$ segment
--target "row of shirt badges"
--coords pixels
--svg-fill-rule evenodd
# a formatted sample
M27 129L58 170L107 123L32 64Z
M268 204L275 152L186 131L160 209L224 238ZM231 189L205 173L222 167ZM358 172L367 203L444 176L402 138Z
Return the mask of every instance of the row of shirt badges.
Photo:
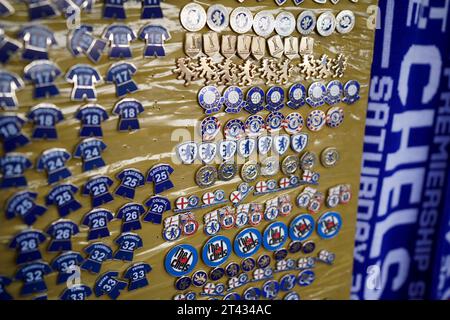
M253 17L253 13L246 7L240 7L236 8L230 13L225 6L218 4L210 6L207 11L200 5L196 3L188 3L182 10L180 16L180 20L183 27L190 32L197 32L203 29L207 25L213 31L222 33L229 25L233 31L239 34L247 33L253 29L258 36L269 37L275 31L279 37L287 37L291 35L296 28L301 35L309 35L315 28L319 34L323 36L328 36L332 34L336 31L342 34L348 33L352 31L355 25L356 18L353 12L349 10L343 10L336 16L329 10L322 12L317 18L313 11L309 10L302 11L297 19L291 12L283 11L278 14L276 19L272 12L267 10L258 12Z
M122 24L113 24L106 27L102 36L103 39L96 37L93 33L93 27L89 25L81 25L71 31L68 38L67 45L70 52L75 56L77 56L83 53L93 62L98 62L107 46L110 44L109 57L114 59L121 58L131 58L132 54L130 44L138 38L146 42L144 53L144 57L160 57L165 56L164 42L170 39L170 35L166 28L160 25L149 24L141 28L138 35L128 25ZM21 29L17 36L23 41L22 60L43 60L48 59L48 51L50 47L58 45L53 31L42 25L30 25ZM17 52L21 49L22 44L16 40L10 38L4 34L4 30L0 27L0 62L5 63Z
M66 18L71 16L78 12L85 11L91 13L96 0L55 1L47 0L26 0L25 2L28 7L29 20L34 20L55 17L63 13ZM119 19L125 19L127 18L126 14L125 3L129 0L104 0L102 15L103 18ZM161 9L161 0L141 0L142 4L141 15L141 19L156 19L163 18L163 13ZM14 7L6 0L0 0L0 16L4 16L13 15L15 12Z

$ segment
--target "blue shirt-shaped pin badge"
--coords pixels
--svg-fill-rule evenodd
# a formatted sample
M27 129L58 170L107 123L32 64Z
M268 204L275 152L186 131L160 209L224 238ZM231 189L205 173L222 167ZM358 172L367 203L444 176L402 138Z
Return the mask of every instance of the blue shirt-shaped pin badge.
M99 243L94 243L86 247L84 250L88 255L85 261L82 263L81 268L82 269L89 271L92 273L98 274L101 271L102 263L108 260L111 260L113 256L113 252L111 248L107 245L103 243L97 242Z
M52 184L67 178L71 176L71 172L66 166L66 162L71 159L71 155L66 149L60 148L53 148L48 150L44 151L37 161L37 171L46 171L48 178L48 183Z
M4 64L8 62L13 55L17 52L18 52L21 47L21 46L20 42L8 37L4 34L4 30L0 27L0 63ZM0 16L1 14L1 5L2 1L0 1Z
M17 109L18 105L17 97L16 95L16 91L21 90L25 85L23 81L17 74L4 70L0 70L0 107L6 110L13 110Z
M103 38L109 42L111 47L109 54L109 58L131 58L132 54L130 46L130 42L134 41L137 37L134 31L128 25L122 24L113 24L108 26L105 30L103 34Z
M142 239L138 234L130 233L124 233L119 236L114 242L120 247L115 253L113 258L117 260L128 261L130 262L133 261L134 251L143 247L143 243Z
M71 83L73 83L73 89L71 95L71 99L75 101L82 101L84 100L93 101L97 100L97 96L95 88L95 85L101 81L102 79L99 73L95 68L90 66L86 64L78 64L71 67L71 69L67 72L66 76L66 80Z
M125 169L117 175L117 178L122 181L116 190L114 194L130 199L134 199L135 195L135 190L139 187L144 186L145 182L145 178L143 174L139 170L132 168L128 169Z
M31 25L25 27L21 29L17 37L20 38L24 41L24 49L21 57L25 60L49 60L48 51L51 46L57 45L57 42L53 32L48 28L42 25Z
M29 19L31 20L35 20L39 19L52 17L56 16L58 12L56 6L49 0L25 0L24 2L28 5L28 9Z
M8 246L12 249L16 249L18 253L16 261L17 264L21 264L38 260L42 259L41 253L39 249L39 245L43 243L46 239L45 234L39 230L28 229L21 232L14 237Z
M8 199L5 207L5 211L7 219L11 219L17 216L21 217L24 222L28 225L33 225L37 219L37 217L41 216L48 210L44 207L36 204L35 202L38 195L37 193L28 191L22 191L18 192Z
M306 104L306 89L304 85L300 83L296 83L290 87L288 95L289 95L289 101L287 102L287 106L292 109L298 109Z
M12 283L12 279L8 277L1 275L0 276L0 300L3 301L13 300L13 297L6 291L6 287L10 285Z
M61 217L65 217L72 212L79 210L83 206L75 199L75 193L79 190L76 186L72 184L60 184L62 185L55 186L49 193L46 197L46 206L55 205L57 208L58 212Z
M170 179L170 175L175 171L170 165L166 164L160 164L152 167L149 171L147 177L147 182L154 182L154 194L158 194L171 189L175 187Z
M15 187L22 187L27 186L27 181L24 175L26 170L32 167L32 163L24 154L16 153L7 153L6 155L0 158L0 171L2 175L2 179L0 181L0 189L3 189Z
M108 228L108 223L115 218L112 212L106 209L98 208L100 209L94 209L87 213L83 219L82 222L83 225L89 227L88 238L89 241L101 238L110 237L110 232Z
M124 6L126 1L128 0L104 0L103 14L103 18L120 19L126 19L126 12Z
M92 34L93 30L92 26L88 25L82 25L72 31L69 37L68 47L70 52L75 56L77 56L83 53L93 62L96 63L100 60L103 52L107 45L106 41L103 40L96 37Z
M26 264L20 267L16 273L15 278L16 280L20 280L24 283L19 294L23 296L30 295L34 293L39 293L47 291L47 287L45 281L45 276L52 272L52 270L49 265L45 262L38 261Z
M77 284L73 286L72 286L64 291L60 298L64 301L83 301L85 300L92 295L92 289L86 285L81 284Z
M84 172L93 170L105 166L105 162L102 158L102 153L107 147L103 141L96 138L89 138L83 140L77 147L74 154L74 158L81 158L83 161L83 170Z
M169 32L165 27L158 25L151 25L151 24L143 27L139 32L139 38L146 42L144 53L144 57L164 57L166 54L164 46L165 42L171 39L171 36Z
M123 281L117 280L119 273L110 271L104 274L98 278L95 284L94 291L96 296L99 297L104 295L108 295L111 299L116 300L120 295L121 291L127 287L127 283Z
M244 108L245 110L251 114L255 114L263 110L264 109L265 97L265 93L263 89L259 87L251 87L253 88L249 89L246 95L246 104Z
M150 222L156 224L161 224L162 220L163 214L168 211L171 210L171 205L170 201L166 198L161 196L153 196L145 202L145 205L149 208L144 218L145 223L146 222Z
M57 284L67 283L66 282L69 278L75 271L74 267L78 266L82 263L84 259L80 253L76 252L69 251L61 254L52 261L51 265L52 269L58 272L57 280Z
M34 84L34 98L36 99L50 97L54 96L59 95L59 91L58 87L53 82L61 75L61 71L59 67L53 62L48 60L36 60L28 64L24 69L24 79Z
M58 137L56 127L56 125L64 120L63 114L59 108L52 104L42 103L32 107L27 115L28 119L33 122L34 126L32 136L33 139L51 139L56 140Z
M159 19L163 18L163 13L161 7L161 0L141 0L142 4L141 19Z
M128 93L132 93L138 90L138 87L131 77L136 73L137 70L134 64L127 62L117 62L110 67L107 73L106 77L106 81L112 83L116 84L116 95L119 97L125 96Z
M139 115L144 112L144 108L142 104L138 100L125 98L118 102L115 106L113 110L113 114L118 115L119 119L118 130L120 131L139 130L140 126L138 118Z
M283 108L284 106L285 94L283 88L276 86L277 87L272 87L268 90L266 98L266 108L267 110L272 112L277 111Z
M105 109L101 106L97 104L89 104L79 108L74 117L81 121L80 137L103 137L103 133L101 125L105 121L109 118L109 117Z
M121 230L123 234L124 233L136 230L140 230L142 228L140 218L145 212L145 208L141 204L135 203L128 203L123 206L119 209L117 213L116 218L122 220L122 226Z
M71 251L72 249L71 237L79 233L79 229L77 224L70 220L61 219L53 223L52 223L46 231L46 233L52 237L52 240L47 250L48 252Z
M130 291L136 290L140 288L148 286L147 274L151 272L152 268L149 264L140 262L142 263L137 263L131 266L125 271L124 278L129 280L128 289Z
M112 179L106 176L95 176L90 179L83 187L82 194L91 196L92 204L93 207L97 207L110 202L114 199L109 190L113 183L114 183Z

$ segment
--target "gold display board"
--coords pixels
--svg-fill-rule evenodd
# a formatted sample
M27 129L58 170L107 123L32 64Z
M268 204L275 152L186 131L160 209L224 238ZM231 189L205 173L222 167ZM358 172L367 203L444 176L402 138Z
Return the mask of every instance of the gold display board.
M112 109L118 100L113 84L102 83L97 85L98 103L106 109L111 118L103 124L104 140L108 148L102 154L107 166L94 171L82 173L80 159L71 159L67 165L73 175L67 181L81 188L90 177L100 174L110 176L116 182L109 191L113 192L118 185L117 174L125 168L135 167L145 174L152 166L161 163L172 164L175 170L171 178L176 187L163 194L171 200L173 206L177 197L195 195L201 197L205 192L223 189L228 196L242 182L239 176L228 182L220 182L208 189L200 189L195 183L195 173L202 164L184 165L174 163L174 149L189 132L192 140L198 124L205 116L197 101L197 94L204 84L197 82L186 88L173 72L176 59L185 56L183 46L185 31L180 24L179 15L181 8L191 1L181 0L168 0L162 3L164 20L140 20L140 2L127 3L127 23L135 32L148 23L161 24L169 30L172 38L165 44L167 57L154 59L143 58L144 41L132 41L133 59L126 60L136 65L138 71L133 78L141 90L127 96L141 101L146 111L140 116L141 130L129 133L117 132L118 118L112 115ZM368 20L373 18L367 7L376 4L377 0L361 0L356 3L344 0L335 5L328 1L324 6L307 0L297 7L290 1L280 8L271 0L262 1L248 0L242 4L234 0L220 0L229 9L244 5L254 13L268 9L275 14L283 10L291 12L296 16L304 9L313 9L317 15L325 10L331 10L335 14L344 9L351 9L356 14L356 26L350 34L344 35L336 33L328 37L311 34L315 41L314 54L317 58L325 52L332 58L341 53L348 57L348 67L341 81L356 80L361 83L361 100L353 105L342 105L345 110L345 122L337 130L326 127L319 132L309 132L305 126L304 131L309 133L310 141L307 150L320 154L325 147L337 147L342 158L338 166L327 170L319 164L317 170L321 175L318 190L326 194L329 188L339 184L351 184L353 195L350 204L335 208L343 216L343 227L338 237L332 240L321 240L315 232L312 237L317 246L314 256L323 248L337 255L333 266L319 263L315 266L316 280L310 287L295 287L302 299L349 299L353 260L354 237L362 150L374 36L374 30L368 29ZM33 100L33 86L29 83L18 93L19 113L25 116L29 109L40 102L53 103L63 111L66 120L57 125L59 139L55 141L36 141L15 151L25 153L32 161L35 167L26 171L29 190L39 193L38 204L44 204L46 196L51 189L47 182L45 174L35 171L36 160L43 151L55 147L62 147L72 152L81 140L79 136L80 123L73 116L82 103L69 100L72 87L61 75L56 82L61 95L40 101ZM217 208L196 211L195 215L200 224L198 232L193 236L170 243L162 239L162 225L143 223L143 229L136 232L143 238L144 247L135 252L134 262L148 262L154 270L148 274L149 286L135 291L123 290L119 299L172 299L176 293L174 285L175 279L164 270L164 257L173 245L187 243L196 247L201 258L201 250L207 238L203 232L203 215ZM74 58L66 47L68 33L65 18L58 17L34 22L45 24L55 32L58 45L50 50L49 57L65 72L76 63L93 64L83 55ZM0 220L0 274L13 277L17 269L15 262L16 251L8 248L11 238L26 227L18 217L7 221L3 211ZM84 206L67 217L80 225L81 232L72 239L73 250L80 252L88 245L86 228L81 225L82 217L91 210L90 198L77 193L76 197ZM15 34L29 20L26 6L17 2L15 14L2 20L7 35L14 38ZM102 4L97 2L92 13L82 12L81 23L94 25L94 34L99 37L107 25L117 21L101 19ZM45 277L49 299L58 299L66 285L56 285L56 271ZM55 206L50 206L46 214L37 220L33 227L45 231L50 224L59 218ZM118 271L121 279L124 272L132 263L111 260L104 263L100 274L107 271ZM111 236L100 241L110 245L114 252L118 246L113 242L120 234L121 221L116 219L109 224ZM20 53L3 67L22 76L27 62L20 60ZM147 184L136 192L135 202L144 203L153 193L153 184ZM110 60L105 53L96 66L103 78L114 60ZM21 281L16 281L6 288L15 298L31 299L37 296L19 297ZM114 212L129 201L118 196L104 207ZM98 276L82 271L81 282L93 288ZM218 113L222 125L230 118L246 119L249 115L243 111L237 115ZM280 194L273 194L257 197L251 195L244 201L262 203ZM0 201L3 205L18 189L7 189L0 192ZM45 260L49 263L58 255L46 253L47 241L40 246ZM296 214L304 212L295 206L291 216L277 219L288 224ZM233 240L239 230L232 229L220 233ZM307 105L298 110L305 119L312 109ZM289 191L293 202L304 186ZM235 291L241 293L250 286L262 286L263 282L254 282ZM30 137L32 125L28 122L22 131ZM196 1L205 8L219 1ZM200 259L196 269L210 270ZM264 221L257 228L262 232L270 222ZM295 272L275 273L275 279L279 280L282 275ZM228 262L242 260L233 254ZM293 111L285 107L282 111L285 115ZM308 87L314 80L301 81ZM328 210L324 206L316 218ZM261 248L256 257L267 252ZM274 179L282 178L281 171ZM268 89L261 81L258 85ZM199 294L201 289L191 289ZM268 112L263 110L262 115L266 116ZM174 213L166 212L165 217ZM228 28L225 33L232 34ZM296 30L294 35L300 37ZM110 299L104 296L99 299Z

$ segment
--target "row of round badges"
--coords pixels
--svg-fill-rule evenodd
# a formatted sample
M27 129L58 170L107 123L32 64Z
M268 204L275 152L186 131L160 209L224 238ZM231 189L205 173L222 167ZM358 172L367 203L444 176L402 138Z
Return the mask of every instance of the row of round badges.
M266 250L275 251L283 247L289 238L295 241L303 241L311 236L315 228L319 236L324 239L330 239L337 236L342 226L342 219L340 214L336 212L328 212L321 216L317 222L317 226L312 216L307 214L300 215L293 220L289 227L285 224L281 222L275 222L269 225L262 234L255 228L248 228L240 232L235 238L233 244L227 237L220 235L210 238L205 244L201 253L204 264L210 267L217 267L225 263L230 257L233 251L239 258L247 258L256 254L263 246ZM181 277L190 274L195 268L199 259L197 251L193 246L186 244L182 244L174 247L167 253L165 260L165 267L167 272L174 277Z
M181 12L181 22L183 27L190 32L197 32L203 29L207 25L212 30L216 32L223 32L229 25L233 31L239 34L243 34L248 32L253 29L256 34L263 37L269 37L274 31L279 35L283 37L289 36L297 29L300 34L305 35L309 35L316 29L319 35L324 36L329 36L336 31L342 34L346 34L352 31L355 25L356 19L354 13L349 10L344 10L340 12L335 16L331 11L326 11L322 13L317 17L313 11L310 10L302 11L297 19L292 13L284 11L280 13L275 17L272 12L267 10L258 12L254 16L248 8L242 7L235 8L230 14L225 6L218 4L210 6L207 12L201 5L194 3L190 3L183 8Z
M211 114L219 112L225 107L225 112L232 114L240 113L243 109L252 114L258 113L263 110L274 111L279 111L287 105L290 108L295 110L300 108L307 104L312 108L316 108L327 104L332 106L342 102L350 105L356 103L360 98L360 85L358 81L354 80L350 80L343 85L339 80L333 80L326 85L322 82L315 82L311 84L307 91L303 84L297 83L291 86L286 94L283 88L278 86L274 86L268 89L266 94L261 87L253 87L248 90L245 99L243 90L236 86L230 86L221 94L220 90L215 86L207 86L201 89L198 95L198 99L200 106L204 109L206 114ZM287 95L288 102L284 103Z

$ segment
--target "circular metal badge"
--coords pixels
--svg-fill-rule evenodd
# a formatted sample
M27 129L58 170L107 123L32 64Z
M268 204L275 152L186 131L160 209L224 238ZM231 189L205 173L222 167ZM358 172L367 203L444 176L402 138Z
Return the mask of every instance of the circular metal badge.
M258 112L263 110L263 106L265 101L265 93L263 89L259 87L251 87L253 88L249 89L246 95L246 101L247 103L245 107L245 110L252 114L254 114Z
M274 252L274 257L275 261L280 261L285 259L288 255L288 251L285 249L280 249Z
M271 259L270 256L266 255L261 255L257 260L257 264L259 268L263 269L267 268L270 264L271 263Z
M303 214L298 216L291 222L289 230L289 234L291 239L295 241L304 241L310 237L314 231L315 227L315 223L314 219L311 215Z
M303 128L304 124L304 120L302 116L298 113L290 113L290 114L286 116L285 123L284 121L283 126L286 132L290 134L295 134L300 132Z
M198 186L202 188L206 188L211 186L215 184L218 176L217 169L213 166L204 166L197 171L195 179Z
M260 249L262 240L262 235L257 229L253 228L248 228L241 231L236 237L234 241L234 252L238 257L245 258L249 257L253 255Z
M194 3L189 3L183 8L180 14L180 18L182 26L187 30L191 32L196 32L201 30L206 25L207 19L207 15L204 9L201 5Z
M341 126L344 121L344 112L343 108L339 107L332 107L334 108L329 109L326 116L326 121L328 126L332 128L337 128L337 127Z
M238 113L242 110L244 103L244 96L243 92L239 87L235 86L229 86L225 91L223 96L224 98L224 103L226 107L225 112L228 113L234 113L234 114Z
M333 238L337 236L342 226L342 219L340 214L336 212L328 212L320 217L317 223L317 232L320 237L324 239L329 239Z
M298 276L297 283L299 286L304 287L311 285L314 281L315 279L315 275L314 271L310 270L303 270L305 271L301 271Z
M306 152L300 159L300 166L302 169L303 170L312 170L315 166L317 162L317 155L313 152Z
M241 300L241 296L237 293L232 292L225 295L226 296L222 299L225 300Z
M329 11L327 11L323 13L317 18L317 32L322 36L329 36L335 31L336 25L336 21L335 16Z
M278 282L274 280L270 280L266 282L265 282L262 288L262 296L266 299L275 299L278 294L280 290L280 287Z
M274 251L282 247L286 243L288 236L288 228L284 223L280 222L274 222L267 227L264 232L263 237L263 244L265 248L270 251Z
M288 97L289 95L289 101L287 104L290 108L295 109L297 109L305 105L306 95L306 89L304 85L300 83L296 83L291 86L289 90Z
M300 252L302 250L303 244L299 241L293 241L289 244L288 249L289 253L294 254Z
M269 132L275 132L281 130L282 127L285 120L285 118L283 114L279 112L271 112L266 118L266 128L267 128Z
M233 179L236 176L238 168L236 164L232 162L226 162L221 164L220 163L218 170L218 179L222 181L229 181Z
M193 246L185 244L174 246L166 255L165 262L165 268L167 272L171 275L175 277L181 277L190 273L193 271L198 261L198 257L197 250Z
M324 149L321 154L321 162L324 167L329 168L336 166L339 161L340 157L340 155L337 149L338 148L331 147Z
M240 271L240 267L238 263L232 262L226 266L225 271L226 275L230 278L238 276L238 275Z
M316 26L316 22L317 20L315 15L313 11L307 10L302 12L299 16L297 20L297 29L301 35L308 35L312 33Z
M239 34L243 34L249 32L251 29L253 25L253 16L250 10L244 7L239 7L235 9L234 9L230 17L230 25L233 30L234 31Z
M256 181L260 174L260 167L258 163L254 161L250 161L243 165L241 171L241 177L244 182L250 183Z
M352 31L355 25L356 20L355 16L353 12L349 10L342 10L336 17L336 29L339 33L344 34L348 33Z
M185 276L177 279L175 283L175 288L179 291L183 291L188 289L191 285L192 281L190 277Z
M225 262L229 257L231 255L232 249L231 241L224 236L215 236L206 242L203 248L202 253L202 257L203 261L207 266L211 267L215 267L219 266Z
M215 4L210 6L207 12L207 24L210 29L216 32L220 32L227 28L229 24L229 15L228 11L225 6L219 4Z
M326 122L326 114L321 110L313 110L309 115L307 119L307 125L308 129L314 132L320 131L322 129Z
M324 104L324 97L325 99L327 93L326 86L321 82L313 82L308 89L308 103L309 103L311 107L316 107L320 106Z
M283 276L280 280L280 290L283 291L289 291L293 289L296 285L297 281L297 277L295 275L290 274Z
M254 287L250 287L244 291L243 296L244 300L258 300L261 296L261 289Z
M279 162L277 157L269 157L263 160L262 159L260 171L262 176L272 176L276 175L279 171Z
M287 37L291 35L294 31L296 27L296 19L294 15L292 13L283 11L277 15L275 22L275 29L278 34L279 35L283 37Z
M343 93L343 87L342 83L338 80L333 80L328 83L327 88L327 96L325 99L328 104L333 105L338 103L341 101L341 97Z
M225 136L227 140L239 140L244 137L245 133L245 126L243 122L239 119L230 119L225 125L224 132L225 130Z
M241 263L242 270L245 272L250 272L255 269L256 265L256 261L253 258L249 257L245 259L241 262Z
M253 22L253 28L255 32L258 36L265 37L267 37L271 35L275 28L275 19L271 12L264 10L266 11L261 11L257 13L254 17Z
M224 269L220 267L217 267L210 271L209 277L211 280L212 281L218 281L223 278L224 274L225 276L225 271Z
M276 87L271 87L268 91L266 96L266 100L267 106L266 104L266 109L270 111L277 111L283 108L284 107L284 103L285 95L283 88L282 88L278 86L274 86Z
M248 117L246 121L245 122L245 131L248 136L258 136L262 134L265 129L265 122L263 117L259 115L253 115L249 117Z
M288 300L292 301L301 300L299 294L295 292L291 292L287 293L284 297L283 300Z
M201 129L202 137L203 141L209 141L213 140L217 136L220 131L221 125L219 119L213 116L210 116L201 121Z
M198 96L198 100L200 105L205 111L208 114L214 113L219 111L222 107L222 98L220 93L218 89L214 86L207 86L203 88L199 92Z
M208 280L208 276L206 272L202 270L197 270L192 276L192 284L196 287L202 287L206 284Z
M291 155L293 156L288 156L283 160L281 169L284 175L291 175L296 173L299 167L299 162L297 156L295 156Z

